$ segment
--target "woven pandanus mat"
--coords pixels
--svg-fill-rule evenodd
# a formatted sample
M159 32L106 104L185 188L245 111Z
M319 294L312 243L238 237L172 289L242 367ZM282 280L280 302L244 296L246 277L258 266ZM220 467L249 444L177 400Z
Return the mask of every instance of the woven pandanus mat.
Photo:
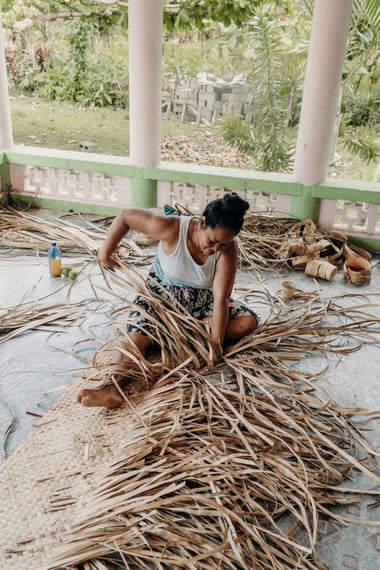
M2 570L41 570L46 564L47 557L61 534L70 522L71 515L90 491L88 484L88 475L111 456L117 448L119 441L128 437L129 425L125 422L116 421L120 412L103 411L81 407L75 402L76 394L82 382L78 382L68 390L64 397L56 404L34 428L33 432L5 463L0 473L0 518L2 522L0 526L0 566Z
M119 446L124 445L133 431L135 438L140 430L130 409L125 406L117 410L108 410L101 408L85 408L76 402L77 393L82 387L93 388L95 384L80 378L67 388L63 396L34 427L32 432L0 469L0 570L43 570L53 550L62 543L61 535L69 528L75 513L79 512L93 490L90 477L117 455ZM127 394L131 406L135 405L147 387L145 381L135 382ZM109 351L99 351L101 361L104 365L113 360ZM86 371L90 376L93 369Z

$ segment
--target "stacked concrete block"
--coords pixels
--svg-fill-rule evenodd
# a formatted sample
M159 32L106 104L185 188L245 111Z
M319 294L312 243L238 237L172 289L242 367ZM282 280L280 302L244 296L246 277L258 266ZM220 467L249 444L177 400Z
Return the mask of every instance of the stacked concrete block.
M175 98L173 106L173 112L175 116L184 120L186 112L188 111L187 106L192 107L196 109L198 106L198 93L199 85L196 80L185 80L182 85L177 87L175 91Z
M245 104L243 107L243 111L244 121L246 124L250 124L254 122L254 107L253 105Z
M175 94L175 99L173 107L175 115L184 120L188 110L195 114L197 122L204 121L213 124L220 114L230 114L241 117L248 124L253 123L253 84L245 82L243 76L239 76L229 81L204 73L198 75L195 79L187 79L182 82L181 86L177 87Z

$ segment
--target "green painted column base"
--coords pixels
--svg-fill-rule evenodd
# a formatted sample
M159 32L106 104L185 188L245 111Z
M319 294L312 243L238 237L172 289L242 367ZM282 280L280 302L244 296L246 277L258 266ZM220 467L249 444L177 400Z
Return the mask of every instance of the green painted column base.
M153 208L157 206L157 181L153 180L138 178L132 178L131 183L131 204L133 207L144 208Z
M302 195L292 197L290 214L292 218L302 220L310 218L315 222L317 222L319 213L320 205L320 199L312 196L313 186L304 186Z
M0 169L1 187L2 191L9 191L9 190L11 186L10 173L9 164L5 162L4 162L0 165Z

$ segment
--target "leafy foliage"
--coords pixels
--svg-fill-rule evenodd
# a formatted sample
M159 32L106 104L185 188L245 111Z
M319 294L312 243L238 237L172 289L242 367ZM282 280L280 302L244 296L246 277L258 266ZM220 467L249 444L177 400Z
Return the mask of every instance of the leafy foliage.
M360 158L368 163L373 160L380 159L380 146L377 140L377 136L375 132L367 127L363 125L353 130L345 129L340 138L342 144L344 148L353 154L360 156Z
M292 154L290 143L290 134L288 130L268 130L264 127L259 126L255 128L251 128L242 122L240 118L235 116L225 116L222 121L222 131L224 140L233 147L245 154L252 156L255 162L256 170L276 172L286 171L289 168L290 158Z
M168 31L174 31L185 30L190 31L195 29L200 30L204 30L209 28L212 22L219 22L227 27L234 23L239 27L243 26L254 14L256 5L260 4L260 0L220 0L216 3L215 0L179 0L171 3L166 9L164 13L164 22Z
M253 155L259 168L265 170L288 170L294 142L291 127L298 124L313 5L313 0L262 1L255 0L170 0L164 4L164 24L165 34L163 68L163 86L165 91L173 93L175 86L185 77L192 77L203 71L223 76L243 73L254 86L254 121L252 129L232 117L224 117L222 130L228 143ZM128 20L127 3L116 0L29 0L2 0L3 25L14 33L17 49L11 77L15 87L31 94L37 94L47 99L74 102L84 106L111 106L124 108L128 100L128 55L127 32ZM352 130L344 135L344 145L369 160L376 158L375 139L356 127L370 125L376 128L380 121L379 89L380 69L380 0L354 0L352 20L344 76L341 131ZM33 50L40 45L47 47L48 58L38 66Z
M257 8L255 15L248 23L248 34L251 41L246 53L251 58L251 72L250 77L254 84L254 125L251 129L237 118L229 117L225 118L222 123L223 136L228 143L245 152L254 156L258 168L267 171L282 171L288 168L293 149L289 146L291 139L288 127L294 117L293 105L297 100L297 88L303 78L306 56L306 46L299 49L302 32L307 33L308 29L299 22L297 38L293 35L298 19L297 15L280 12L268 3Z
M348 50L344 75L344 86L356 91L364 77L370 77L370 83L374 83L378 80L380 51L380 0L354 0L352 18L348 42Z
M104 2L100 0L49 0L33 0L27 4L22 0L2 0L2 9L5 15L4 22L4 27L10 27L17 21L21 21L27 18L45 17L49 19L62 18L70 19L78 17L84 17L98 22L106 31L117 24L126 30L128 21L127 2L121 2L117 0ZM256 6L260 4L260 0L213 0L174 0L164 5L164 22L166 29L170 32L201 30L206 30L215 22L221 23L227 27L234 23L241 28L253 15ZM275 2L281 4L279 0Z
M39 28L42 22L50 22L58 20L71 20L80 18L92 21L97 24L104 34L115 26L119 26L127 28L127 12L126 3L121 5L117 0L105 3L94 0L51 0L33 0L26 2L22 0L2 0L3 25L6 29L12 27L16 30L23 30L32 26Z
M89 45L89 35L92 28L91 24L83 20L75 20L70 23L71 31L71 59L73 71L72 84L73 82L73 100L76 101L80 98L80 94L82 90L87 66L87 49Z
M343 94L341 111L345 118L347 125L351 127L356 127L364 125L375 127L380 124L380 85L376 88L364 91L360 90L355 92L347 91Z

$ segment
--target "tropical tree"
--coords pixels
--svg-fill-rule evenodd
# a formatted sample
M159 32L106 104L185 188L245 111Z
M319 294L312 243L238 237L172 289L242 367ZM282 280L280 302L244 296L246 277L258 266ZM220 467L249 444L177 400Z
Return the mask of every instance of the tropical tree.
M353 5L352 20L349 35L347 56L342 85L342 97L341 120L339 132L339 139L343 146L351 152L357 154L364 160L368 162L380 158L380 147L375 129L380 124L380 117L380 0L354 0Z
M256 114L253 127L249 127L236 117L225 117L222 123L223 136L228 143L254 156L258 169L274 171L286 170L291 165L295 136L287 127L288 123L295 124L297 117L297 104L294 108L294 101L299 104L300 100L298 96L303 83L308 40L310 33L312 10L311 2L288 2L288 11L279 16L271 3L263 3L255 9L255 15L247 24L247 30L252 42L252 78L258 87L255 93L255 102ZM364 97L359 90L361 82L371 86L366 95L365 110L369 113L375 108L373 94L380 91L374 91L380 75L379 66L380 0L355 0L350 33L348 54L343 83L343 87L349 95L343 97L343 112L339 130L339 140L344 147L367 161L374 160L380 156L380 149L375 132L366 124L360 124L353 129L349 117L350 104L345 106L345 100L356 91L359 97ZM343 114L347 108L347 117Z
M37 17L44 20L70 19L80 17L102 19L105 25L117 25L127 27L128 1L118 0L58 0L31 0L27 3L23 0L2 0L2 8L4 15L4 27L13 27L17 29L36 24ZM216 2L212 0L170 0L164 3L164 24L168 30L176 31L203 30L207 29L212 22L221 22L225 27L235 23L240 28L252 17L255 5L259 4L261 0L220 0ZM274 2L284 4L280 0Z
M288 10L280 9L267 1L256 8L254 17L247 23L247 33L250 39L250 45L246 53L251 62L249 78L254 86L254 121L252 126L245 125L238 117L226 116L222 121L222 132L226 142L251 155L255 158L257 169L269 171L282 171L287 169L291 160L295 137L294 131L288 128L298 122L301 89L304 76L307 52L307 40L310 34L310 19L305 10L295 10L295 3L288 3Z

